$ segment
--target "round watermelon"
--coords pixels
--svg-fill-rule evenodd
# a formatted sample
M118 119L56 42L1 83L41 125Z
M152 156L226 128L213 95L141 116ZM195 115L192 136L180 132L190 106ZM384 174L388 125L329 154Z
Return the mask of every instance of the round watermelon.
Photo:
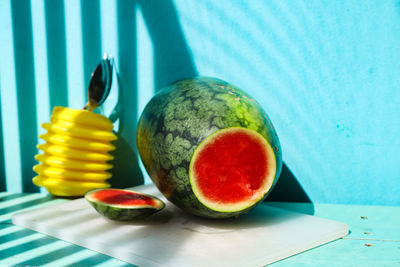
M240 89L220 79L203 77L179 81L161 90L149 101L139 119L137 131L137 145L143 164L154 183L168 200L189 213L207 218L227 218L240 215L252 209L267 196L277 182L282 166L282 158L280 144L275 130L267 115L256 101Z

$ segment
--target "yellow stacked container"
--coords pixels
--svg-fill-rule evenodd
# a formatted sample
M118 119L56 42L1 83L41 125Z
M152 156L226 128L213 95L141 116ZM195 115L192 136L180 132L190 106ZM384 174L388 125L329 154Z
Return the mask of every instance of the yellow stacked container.
M46 142L37 146L43 153L36 155L35 159L39 161L39 164L34 166L33 170L39 175L33 178L34 185L45 187L49 193L58 196L82 196L88 191L93 189L110 187L110 184L105 181L112 176L107 170L111 169L112 165L106 162L114 159L108 152L116 149L110 142L118 138L112 131L113 125L109 119L102 115L86 110L77 110L64 107L55 107L51 116L51 122L42 124L42 127L48 131L39 137Z

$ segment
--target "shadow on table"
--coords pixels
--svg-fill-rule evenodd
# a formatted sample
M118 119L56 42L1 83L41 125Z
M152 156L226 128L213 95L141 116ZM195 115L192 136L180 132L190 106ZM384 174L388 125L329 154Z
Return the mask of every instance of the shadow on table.
M266 199L266 202L287 202L283 206L287 209L311 215L314 215L314 206L311 200L297 179L285 163L283 163L282 171L278 181L274 188L270 194ZM293 205L289 204L293 202Z

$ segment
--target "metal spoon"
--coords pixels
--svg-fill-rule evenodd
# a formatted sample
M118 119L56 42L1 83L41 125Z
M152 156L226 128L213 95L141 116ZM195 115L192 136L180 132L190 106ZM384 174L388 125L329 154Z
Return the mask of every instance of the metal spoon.
M88 89L88 101L84 107L85 110L91 111L98 107L103 103L110 93L112 82L113 71L113 67L114 61L112 56L104 53L103 59L97 66L93 73L92 72L90 83Z

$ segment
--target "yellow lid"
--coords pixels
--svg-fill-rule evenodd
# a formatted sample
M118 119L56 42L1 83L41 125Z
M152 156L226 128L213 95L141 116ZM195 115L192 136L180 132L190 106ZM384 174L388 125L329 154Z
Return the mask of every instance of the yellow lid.
M91 111L80 109L71 109L71 108L56 106L58 107L54 107L51 118L51 120L55 119L59 119L74 122L79 124L86 125L105 130L106 131L110 131L113 129L113 125L110 120L106 117L100 114L95 113Z

